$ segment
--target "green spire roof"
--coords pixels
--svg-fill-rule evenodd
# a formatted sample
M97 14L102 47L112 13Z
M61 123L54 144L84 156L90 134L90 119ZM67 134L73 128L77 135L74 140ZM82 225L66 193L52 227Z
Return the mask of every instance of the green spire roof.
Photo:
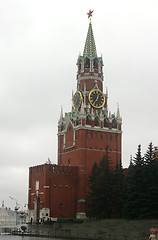
M95 47L95 42L93 34L92 25L90 21L89 26L89 27L88 31L85 45L83 55L85 58L86 56L92 59L96 57L97 57L96 46Z

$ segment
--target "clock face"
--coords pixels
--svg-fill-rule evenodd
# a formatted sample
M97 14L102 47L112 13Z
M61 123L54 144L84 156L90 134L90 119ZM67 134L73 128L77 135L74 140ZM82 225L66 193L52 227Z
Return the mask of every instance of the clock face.
M105 97L101 90L97 89L93 89L89 94L89 101L92 106L96 108L102 108L104 106L105 102Z
M82 100L82 98L83 100L82 95L80 91L77 91L74 95L72 101L72 105L74 109L78 109L81 105Z

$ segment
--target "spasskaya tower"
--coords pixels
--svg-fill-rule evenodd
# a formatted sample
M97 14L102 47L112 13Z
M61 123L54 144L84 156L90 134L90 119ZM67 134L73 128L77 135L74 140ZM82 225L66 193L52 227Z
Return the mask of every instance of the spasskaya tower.
M82 218L86 217L85 210L86 197L88 192L88 178L94 163L99 163L108 151L108 155L111 163L111 167L121 163L121 141L122 129L121 131L122 120L120 116L119 108L117 105L117 112L112 114L108 109L108 92L104 93L103 82L103 62L102 57L98 57L95 44L91 21L92 11L89 11L88 15L90 19L83 55L78 57L77 64L77 86L72 98L72 108L70 112L64 114L61 108L61 114L58 123L58 164L52 164L49 159L45 164L34 166L29 168L28 210L28 221L31 222L46 221L49 219L62 217L73 218L77 217Z
M104 79L103 74L103 62L102 57L98 57L91 22L92 11L89 11L88 15L90 19L87 36L83 53L83 55L78 57L77 64L77 84L76 91L73 95L72 100L72 110L64 115L62 108L61 111L60 118L58 122L58 165L74 166L78 167L78 177L76 193L76 211L78 215L84 215L85 209L85 201L88 190L87 184L87 180L91 171L94 162L99 163L105 154L106 149L108 149L110 160L113 166L121 163L121 141L122 129L121 131L122 119L119 110L119 106L117 106L117 112L112 114L108 109L108 92L103 93L103 83Z

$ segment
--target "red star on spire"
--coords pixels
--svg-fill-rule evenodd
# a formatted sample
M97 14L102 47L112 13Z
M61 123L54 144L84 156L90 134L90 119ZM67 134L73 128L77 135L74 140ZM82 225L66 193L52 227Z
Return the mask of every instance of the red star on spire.
M88 14L88 18L91 18L92 16L92 14L94 10L92 12L91 10L90 8L89 13L86 14Z

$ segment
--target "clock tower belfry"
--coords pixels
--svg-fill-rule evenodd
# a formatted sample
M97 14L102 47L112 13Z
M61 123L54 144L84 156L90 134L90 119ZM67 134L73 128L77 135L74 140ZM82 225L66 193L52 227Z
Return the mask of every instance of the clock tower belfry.
M72 110L68 113L63 114L63 109L61 109L61 114L58 123L58 165L77 166L78 170L76 194L76 210L77 216L82 216L85 212L85 201L88 191L87 181L93 165L96 161L97 165L102 159L108 149L111 166L113 167L121 163L121 146L122 132L121 127L122 123L122 119L120 115L119 106L117 106L116 114L109 111L107 103L108 97L108 93L106 88L106 93L103 92L103 62L102 57L98 57L91 22L92 11L89 11L88 15L90 19L87 36L83 53L83 56L79 55L77 62L77 88L75 93L72 98Z

